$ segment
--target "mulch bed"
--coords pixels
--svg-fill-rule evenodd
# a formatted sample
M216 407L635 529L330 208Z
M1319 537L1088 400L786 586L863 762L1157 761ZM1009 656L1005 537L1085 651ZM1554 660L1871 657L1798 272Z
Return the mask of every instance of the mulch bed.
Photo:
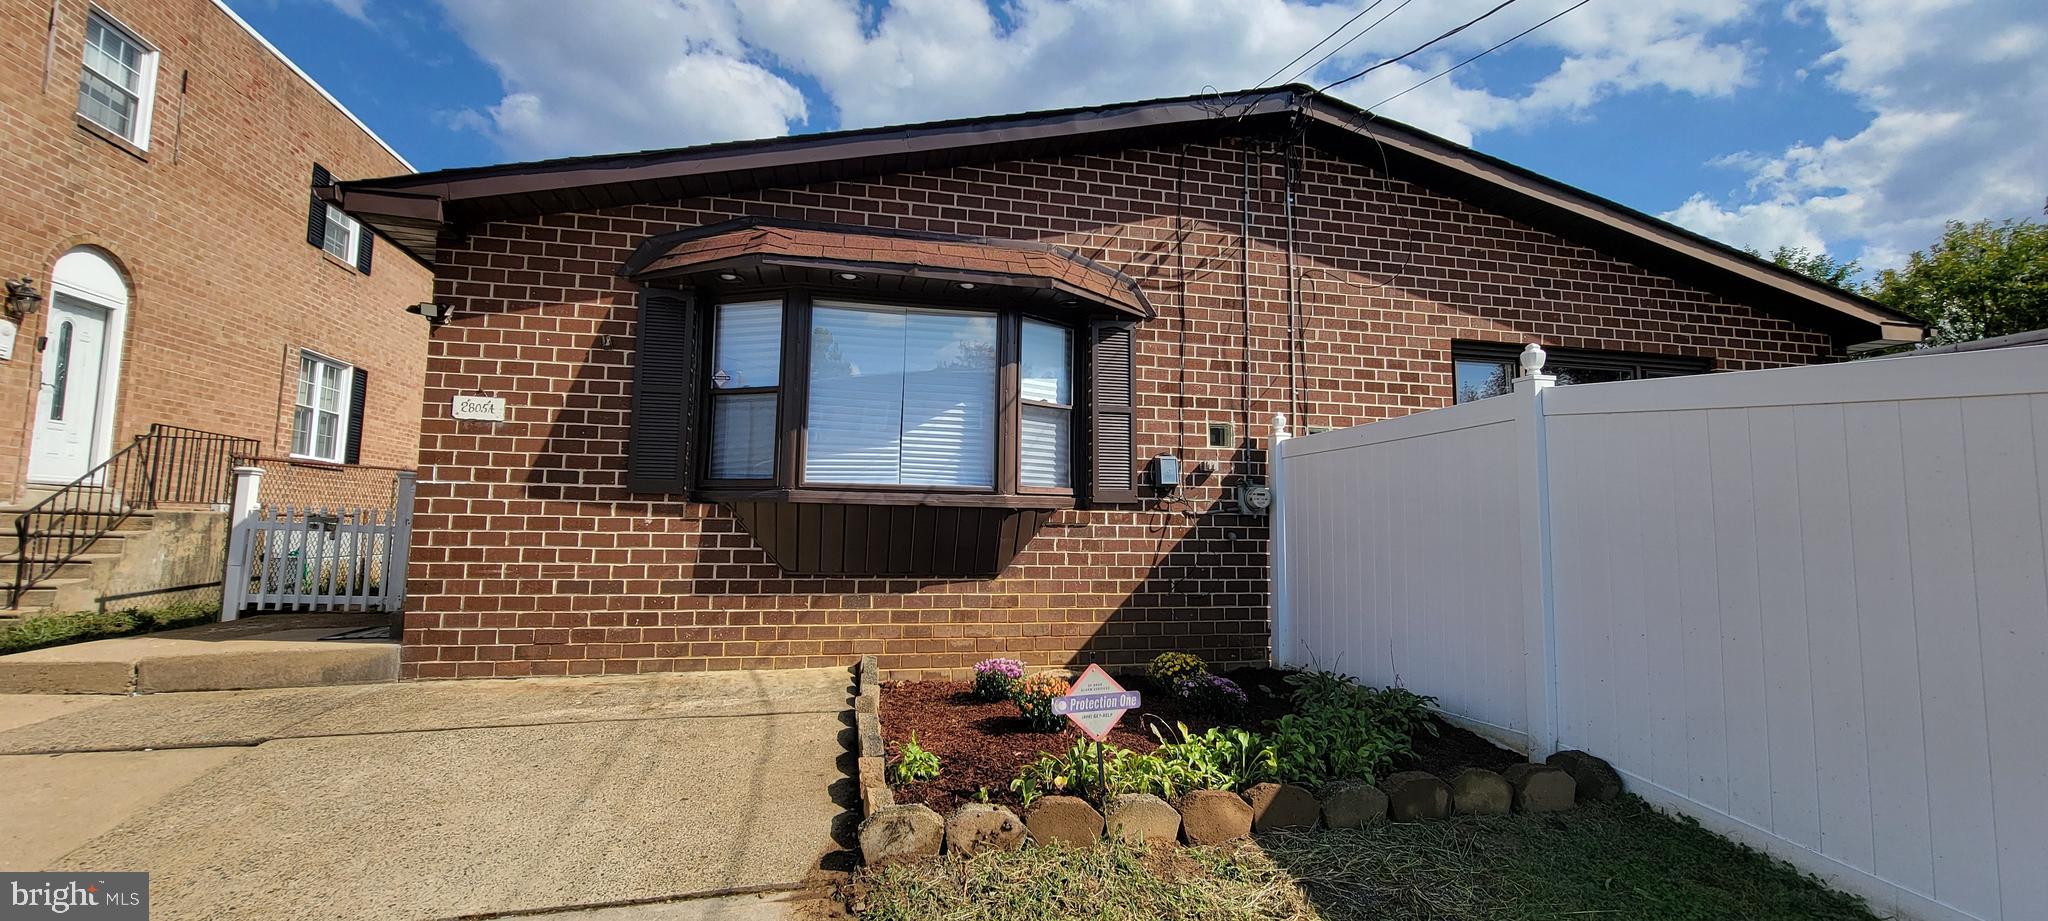
M892 681L882 683L881 719L892 765L900 744L915 735L919 745L941 757L944 772L935 780L893 788L898 803L921 803L944 815L960 804L977 800L980 789L986 788L989 802L1017 805L1017 798L1008 786L1024 766L1043 753L1062 753L1083 736L1072 728L1050 733L1031 732L1011 702L975 702L967 682L929 681ZM1466 766L1498 770L1525 759L1464 730L1442 723L1440 736L1417 739L1417 762L1402 768L1425 770L1447 777ZM1111 744L1145 753L1159 745L1149 728L1161 719L1169 726L1183 722L1196 733L1226 723L1183 710L1178 700L1146 690L1145 707L1127 713L1108 739ZM1246 691L1249 701L1246 717L1237 724L1260 729L1288 711L1282 671L1248 667L1224 673Z

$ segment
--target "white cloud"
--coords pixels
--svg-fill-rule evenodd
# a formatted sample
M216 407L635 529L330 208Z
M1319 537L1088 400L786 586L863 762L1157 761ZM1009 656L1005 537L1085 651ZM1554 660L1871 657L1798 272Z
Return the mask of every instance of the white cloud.
M442 0L454 29L500 73L505 97L478 116L512 155L538 155L640 148L784 134L816 115L842 128L1184 95L1212 87L1227 91L1254 84L1357 11L1351 3L1275 0L1005 0L1000 18L987 0L896 0L877 6L850 0L623 0L567 4L545 0ZM1750 16L1755 0L1601 0L1521 40L1556 63L1530 89L1486 87L1470 69L1393 102L1385 113L1463 142L1484 131L1585 109L1616 93L1655 87L1703 96L1726 96L1749 81L1751 50L1716 34ZM1418 57L1342 87L1340 94L1359 104L1373 104L1561 9L1565 0L1518 5ZM1405 8L1304 80L1328 81L1416 45L1494 5L1488 0L1442 0ZM794 85L800 79L816 86L808 103Z
M1698 194L1663 216L1732 243L1768 248L1783 243L1814 246L1821 240L1847 250L1846 240L1863 242L1858 256L1871 269L1898 265L1906 253L1934 242L1944 221L2037 215L2048 191L2048 62L2048 28L2037 0L1800 0L1790 12L1795 17L1817 16L1838 43L1813 68L1872 113L1869 124L1851 136L1793 145L1777 153L1739 152L1710 162L1746 173L1744 194L1717 200Z
M366 25L373 24L368 11L368 0L326 0L327 4L345 15Z
M683 145L735 138L775 136L806 116L806 100L796 87L761 64L747 60L747 48L739 38L733 7L722 0L611 0L570 3L545 1L443 0L451 26L498 72L507 92L488 112L453 116L454 123L488 123L488 133L515 156L551 156Z

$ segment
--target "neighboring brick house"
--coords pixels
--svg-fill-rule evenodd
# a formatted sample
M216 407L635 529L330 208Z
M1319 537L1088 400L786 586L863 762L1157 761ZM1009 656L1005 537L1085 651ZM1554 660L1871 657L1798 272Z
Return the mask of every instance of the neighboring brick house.
M333 180L410 171L402 158L218 0L0 0L0 227L0 272L10 284L0 334L0 557L0 618L55 610L142 605L219 593L224 516L231 455L286 457L265 464L320 480L355 483L342 465L410 465L416 455L428 323L404 311L431 296L431 270L313 193ZM349 497L389 503L387 484Z
M1423 133L1295 87L1202 97L340 183L335 199L436 265L436 302L452 314L430 340L404 656L406 674L424 678L830 665L870 652L896 672L958 672L985 655L1127 667L1174 648L1226 663L1267 658L1265 518L1239 509L1235 488L1260 480L1271 416L1286 411L1302 429L1353 425L1487 395L1516 345L1541 340L1568 381L1799 364L1919 338L1913 321L1627 209ZM463 396L503 398L504 418L450 411ZM1160 486L1161 454L1178 460L1180 486Z
M312 196L314 182L409 172L409 164L217 0L0 0L0 24L8 37L0 60L0 275L29 282L42 301L16 316L13 350L0 371L0 505L75 479L156 423L256 439L264 453L338 462L410 466L416 451L427 323L403 311L431 295L431 270Z

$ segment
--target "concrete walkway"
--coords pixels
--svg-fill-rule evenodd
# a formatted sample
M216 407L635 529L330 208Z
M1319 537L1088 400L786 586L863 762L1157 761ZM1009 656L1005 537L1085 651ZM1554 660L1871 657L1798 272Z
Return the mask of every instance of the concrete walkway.
M851 819L843 734L849 733L848 674L835 670L445 682L168 694L123 698L0 696L0 845L0 869L149 870L154 918L419 918L603 909L596 917L787 917L793 901L736 894L802 891Z
M261 615L144 635L96 640L0 656L0 694L114 694L336 685L395 680L399 674L399 646L393 641L323 640L328 636L354 628L387 624L389 615L374 613L296 613Z

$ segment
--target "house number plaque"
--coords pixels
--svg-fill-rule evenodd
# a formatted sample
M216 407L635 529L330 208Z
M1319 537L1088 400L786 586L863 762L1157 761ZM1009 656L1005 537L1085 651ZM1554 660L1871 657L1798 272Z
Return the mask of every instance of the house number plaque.
M459 420L475 420L501 422L506 419L506 400L500 397L473 395L458 395L452 398L452 417Z

